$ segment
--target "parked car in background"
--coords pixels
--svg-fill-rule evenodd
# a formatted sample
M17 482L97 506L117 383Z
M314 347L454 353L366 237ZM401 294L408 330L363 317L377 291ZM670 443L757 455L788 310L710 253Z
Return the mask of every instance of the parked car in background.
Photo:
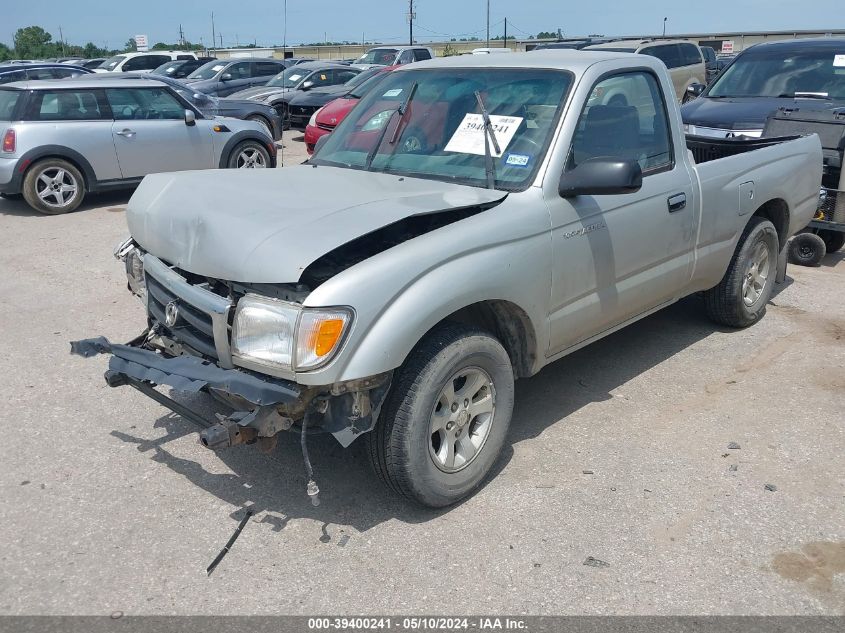
M189 51L152 51L144 52L125 53L113 56L107 59L98 67L93 70L98 73L113 72L150 72L168 61L194 59L198 57L196 53Z
M202 169L271 167L275 165L276 147L261 125L256 122L206 116L166 84L145 79L81 79L14 83L0 87L0 133L3 139L0 154L0 194L21 195L32 208L46 214L66 213L78 207L88 193L136 185L145 175L158 172Z
M232 95L233 98L249 99L269 104L276 109L282 119L285 130L289 124L289 114L288 109L290 100L300 92L345 83L361 72L359 69L334 62L320 62L307 62L290 67L277 75L264 85L237 92Z
M720 138L759 137L770 114L781 108L800 108L803 112L845 107L845 38L811 38L761 43L742 51L708 88L700 84L691 87L690 96L699 96L683 106L681 112L688 134Z
M190 86L182 81L165 76L148 73L142 74L125 73L116 76L96 74L89 78L122 79L136 80L141 79L146 79L152 82L161 82L171 87L175 92L188 101L206 117L221 116L253 121L263 126L268 134L275 140L280 140L282 135L282 122L275 109L265 104L256 101L216 97L193 91Z
M313 154L316 144L320 138L331 133L335 129L358 102L362 98L371 90L376 89L390 71L385 70L359 85L343 96L330 102L313 113L309 119L305 128L304 140L308 154ZM397 67L387 67L392 69Z
M198 57L200 58L189 60L175 60L166 62L152 71L151 74L156 75L161 75L177 79L186 78L192 73L209 62L217 60L213 57Z
M435 54L432 48L417 46L399 46L395 47L379 47L371 49L355 61L351 66L360 69L366 69L378 66L389 66L402 65L418 61L422 61L434 58Z
M267 58L257 59L235 59L210 61L190 74L185 80L195 91L215 96L225 97L251 87L262 86L273 77L284 70L283 61Z
M588 38L584 39L576 38L571 39L565 39L555 42L547 42L536 45L532 50L566 49L571 50L580 50L592 45L615 41L613 38Z
M92 70L102 65L106 58L94 58L90 59L84 60L76 65Z
M285 67L287 68L304 63L314 61L318 61L312 58L299 58L293 57L282 60Z
M76 77L83 75L92 74L91 70L82 67L56 63L33 63L27 64L0 65L0 84L22 81L29 81L49 79L62 79Z
M712 47L706 46L699 46L705 62L706 76L706 83L709 84L713 80L720 70L718 63L718 59L716 51Z
M291 128L304 130L312 115L319 109L328 103L347 94L374 77L395 67L379 67L363 71L353 77L343 84L314 88L310 90L297 92L289 101L289 124Z
M500 47L482 47L471 50L471 54L476 55L496 54L509 53L513 52L510 48Z
M666 66L672 79L677 98L681 101L686 101L689 97L686 89L693 84L700 84L706 81L706 68L700 48L694 43L684 40L644 39L646 40L623 40L588 46L582 50L588 50L635 53L653 56L661 60Z

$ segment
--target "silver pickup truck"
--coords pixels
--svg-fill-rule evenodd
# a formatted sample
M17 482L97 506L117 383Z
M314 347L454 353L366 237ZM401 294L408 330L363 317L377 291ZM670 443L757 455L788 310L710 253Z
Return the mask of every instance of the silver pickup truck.
M530 377L544 366L691 293L703 292L707 313L722 326L748 327L763 317L787 239L810 222L818 199L823 157L817 136L734 143L729 150L684 136L671 81L659 59L629 54L553 50L503 56L463 56L418 63L396 71L358 104L305 165L279 170L174 173L146 176L126 208L131 237L116 252L125 262L129 286L147 305L147 330L125 346L100 338L74 342L71 350L80 355L110 354L108 385L130 385L203 427L200 441L213 450L251 442L271 450L281 430L299 432L312 501L319 501L306 443L311 432L330 432L345 446L364 434L375 471L395 491L428 506L446 506L468 495L484 480L506 440L514 402L514 379ZM157 384L184 391L207 391L228 403L234 411L212 422L159 390Z

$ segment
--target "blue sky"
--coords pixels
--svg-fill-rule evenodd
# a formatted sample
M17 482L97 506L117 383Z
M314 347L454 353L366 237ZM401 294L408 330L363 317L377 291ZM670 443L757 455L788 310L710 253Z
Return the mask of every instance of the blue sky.
M68 42L83 44L90 41L116 49L136 33L146 33L152 41L176 42L180 23L190 41L210 43L212 10L218 33L222 33L224 45L234 45L236 36L241 43L282 43L284 27L283 0L202 0L145 0L139 3L122 0L2 0L0 42L11 43L15 29L34 24L43 26L58 40L60 25ZM663 16L668 17L668 33L728 30L815 29L832 28L833 16L841 17L842 0L584 0L491 0L491 35L501 33L501 22L506 16L516 36L561 28L565 34L588 34L623 35L661 32ZM368 41L405 42L408 32L405 16L408 0L287 0L287 42L292 43L328 40L360 40L363 34ZM417 40L439 40L474 35L484 37L486 0L417 0Z

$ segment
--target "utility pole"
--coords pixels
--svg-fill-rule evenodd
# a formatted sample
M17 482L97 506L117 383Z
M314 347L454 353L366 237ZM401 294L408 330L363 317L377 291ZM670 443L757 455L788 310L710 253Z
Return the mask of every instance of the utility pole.
M216 46L216 36L214 18L214 14L212 11L211 15L212 31L212 51Z
M507 26L507 16L504 20L504 42L503 47L507 48L508 47Z
M663 22L663 36L665 39L666 31L666 25L668 18L666 17L664 17Z
M413 46L414 42L413 37L413 22L415 18L414 5L414 0L409 0L409 9L407 18L409 23L409 45Z
M184 47L185 43L184 32L181 24L179 24L179 43L180 47Z
M490 46L490 0L487 0L486 7L486 45L488 49Z
M59 25L60 36L61 48L62 52L62 56L65 56L65 46L63 34L61 25L60 27Z
M223 35L221 32L219 35L218 33L219 41L219 48L223 49Z
M286 48L287 44L286 40L287 32L287 0L284 0L284 16L283 39L283 60L286 56Z

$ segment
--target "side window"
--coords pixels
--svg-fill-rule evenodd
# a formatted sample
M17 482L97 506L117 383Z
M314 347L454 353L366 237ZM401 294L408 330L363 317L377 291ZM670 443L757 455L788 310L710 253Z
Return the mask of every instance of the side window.
M415 62L413 50L406 50L401 53L397 63L400 65Z
M680 44L679 46L681 53L681 57L682 65L693 65L702 63L702 58L698 48L692 44Z
M644 174L671 166L672 156L667 112L657 80L650 72L633 72L609 77L599 82L594 88L578 122L566 168L571 169L588 160L601 157L638 160Z
M29 109L27 120L44 121L98 120L103 118L95 92L91 90L81 91L63 90L59 91L35 91Z
M4 84L18 81L22 81L26 79L25 71L21 70L20 71L8 72L0 73L0 84Z
M53 73L51 68L39 68L35 69L27 69L26 71L27 79L32 80L40 80L53 79L54 77Z
M241 62L233 64L227 68L225 72L229 73L234 80L241 79L246 79L251 76L250 71L251 62Z
M426 49L414 49L414 56L416 61L421 61L431 59L431 53Z
M315 87L330 85L333 83L334 71L330 69L317 70L309 76L306 80L313 82Z
M639 51L643 54L650 55L659 59L670 69L678 67L682 65L678 46L675 44L666 44L668 45L653 46Z
M70 68L51 68L50 72L53 78L60 79L76 76L81 73L77 70Z
M122 68L124 72L143 70L152 70L165 63L171 61L169 56L163 55L143 55L129 59L125 62Z
M165 89L161 88L121 89L106 89L106 95L115 120L170 120L183 119L185 107L171 94Z
M192 60L196 59L192 56L190 55L177 55L177 60Z
M334 73L335 75L335 79L334 83L339 84L345 83L355 77L359 74L351 70L335 70Z
M283 66L270 62L256 62L253 66L253 76L259 77L260 76L273 76L284 70Z

